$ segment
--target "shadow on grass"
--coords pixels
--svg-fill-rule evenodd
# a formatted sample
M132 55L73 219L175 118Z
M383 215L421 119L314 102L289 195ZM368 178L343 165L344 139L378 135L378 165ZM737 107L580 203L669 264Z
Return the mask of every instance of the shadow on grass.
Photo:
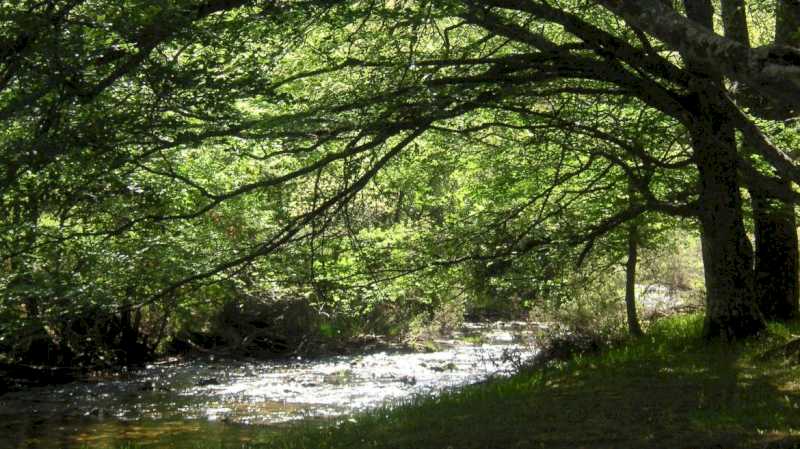
M420 399L413 403L356 417L354 421L321 430L308 429L283 436L273 444L257 447L316 448L597 448L800 448L800 368L783 360L761 360L758 356L767 347L778 343L768 338L736 345L710 344L697 341L698 318L687 318L652 330L651 337L612 349L603 354L527 371L512 378L472 387L436 398Z

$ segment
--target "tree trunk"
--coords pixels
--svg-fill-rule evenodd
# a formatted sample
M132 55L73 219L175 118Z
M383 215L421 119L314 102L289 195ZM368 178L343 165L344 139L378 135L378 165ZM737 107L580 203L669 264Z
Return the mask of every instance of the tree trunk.
M776 19L776 34L775 43L781 45L800 46L800 3L796 0L778 0Z
M800 292L798 288L798 243L794 207L778 201L772 200L752 192L752 201L756 248L755 259L755 292L758 305L765 318L773 320L787 320L797 317L800 311Z
M792 205L783 204L765 197L754 192L752 204L754 218L756 247L755 272L755 285L758 304L767 319L788 320L800 315L798 284L798 239L794 209ZM776 17L775 44L800 46L800 3L795 0L778 0ZM789 118L788 114L779 118Z
M699 174L699 214L706 289L706 307L703 334L706 339L721 338L728 341L753 335L765 328L765 323L755 300L754 289L753 250L744 228L742 210L742 201L738 181L738 155L734 129L718 107L714 92L723 88L723 79L718 69L690 52L682 53L688 68L695 76L692 88L693 94L686 105L692 112L694 122L690 130L695 159ZM710 0L684 0L687 16L700 26L713 30L714 7ZM733 18L728 8L726 25L744 22Z
M765 323L754 299L753 251L743 226L742 204L737 177L737 150L732 128L723 122L719 114L715 114L711 108L701 107L700 113L696 114L698 124L692 131L693 146L700 177L700 214L702 247L707 294L704 330L704 337L732 340L753 335L764 329Z
M635 289L637 260L638 244L638 230L636 224L631 224L628 233L628 250L626 266L626 279L625 298L628 328L630 334L635 337L639 337L644 336L637 315Z
M767 319L788 320L798 315L798 242L794 207L770 198L755 189L750 189L755 233L755 297L761 311ZM775 43L779 45L797 45L800 41L800 1L779 0L777 6ZM749 41L743 0L723 0L722 9L726 35L749 47ZM768 103L755 101L751 103L762 106L755 108L758 113L775 114L770 108ZM791 189L790 182L785 182L786 189Z

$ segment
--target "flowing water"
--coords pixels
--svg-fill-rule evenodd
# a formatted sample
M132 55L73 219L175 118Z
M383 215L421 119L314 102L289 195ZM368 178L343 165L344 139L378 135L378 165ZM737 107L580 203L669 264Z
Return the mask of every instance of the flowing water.
M469 324L450 338L437 342L442 349L436 352L414 353L398 351L305 360L301 358L277 362L238 362L206 360L154 364L111 380L32 388L0 396L0 448L61 449L88 448L118 448L132 441L142 448L190 448L200 438L211 448L231 448L260 441L298 420L320 421L354 413L423 394L428 395L509 373L519 361L533 355L525 327L520 323L496 323L484 325Z

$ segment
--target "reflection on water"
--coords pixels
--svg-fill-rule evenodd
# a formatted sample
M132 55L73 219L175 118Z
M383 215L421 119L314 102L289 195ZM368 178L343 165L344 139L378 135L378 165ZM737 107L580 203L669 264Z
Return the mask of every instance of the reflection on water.
M255 443L280 430L280 424L302 419L324 419L358 411L418 394L434 394L445 389L476 382L510 370L513 359L532 355L528 346L521 344L522 330L510 323L483 326L470 325L451 339L439 342L447 349L430 353L381 353L357 356L343 356L312 360L295 359L290 361L257 363L198 361L182 363L153 365L115 380L36 388L0 396L0 448L60 449L118 447L132 440L141 448L193 448L200 434L208 447L240 447L243 442ZM458 340L464 333L480 335L484 345L469 345Z
M265 426L247 426L241 424L195 420L165 421L144 420L136 421L110 420L66 420L35 423L24 429L10 429L20 433L4 434L0 441L1 447L9 447L30 449L51 448L120 448L131 442L135 442L137 448L178 449L196 447L198 435L202 435L203 442L208 448L232 447L241 447L242 443L257 443L279 429Z

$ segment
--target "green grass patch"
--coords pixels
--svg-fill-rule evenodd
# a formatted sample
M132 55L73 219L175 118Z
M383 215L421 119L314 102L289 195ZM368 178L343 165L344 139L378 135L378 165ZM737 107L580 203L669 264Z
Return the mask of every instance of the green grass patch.
M462 341L467 344L472 345L479 345L484 344L487 342L487 338L485 336L481 335L469 335L462 337Z
M275 437L271 442L253 446L260 449L409 448L425 449L468 448L735 448L800 448L800 363L774 351L800 334L800 324L771 325L767 333L759 338L733 344L708 343L699 339L702 320L700 316L679 316L659 321L650 328L647 337L622 343L599 355L578 357L541 368L526 370L509 379L500 379L429 398L420 398L342 420L336 424L322 428L301 425Z

